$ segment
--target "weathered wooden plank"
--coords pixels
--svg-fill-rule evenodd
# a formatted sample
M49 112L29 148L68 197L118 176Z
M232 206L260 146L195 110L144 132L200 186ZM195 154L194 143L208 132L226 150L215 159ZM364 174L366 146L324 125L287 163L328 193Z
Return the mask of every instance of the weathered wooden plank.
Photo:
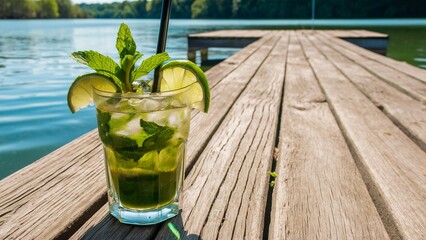
M364 95L343 75L330 63L320 53L308 40L302 37L301 42L305 53L316 75L349 146L375 204L383 220L387 231L391 238L416 239L426 239L426 154L414 143L396 126Z
M210 70L206 72L206 76L209 81L210 88L212 88L221 80L226 77L229 73L238 68L241 63L242 63L250 56L255 52L264 44L270 39L270 37L266 37L256 41L230 57L218 64L209 69Z
M393 86L401 91L422 102L426 103L426 85L422 82L407 75L401 72L396 69L382 64L382 63L374 61L364 57L356 52L336 45L340 52L368 70L379 77L384 81ZM325 35L324 36L329 40L333 42L344 41L339 39L333 39Z
M355 52L361 55L370 59L386 65L397 70L406 74L418 80L426 83L426 70L411 65L391 58L374 53L370 51L349 43L345 41L331 41L334 43Z
M78 229L77 229L69 239L80 239L85 235L93 234L94 231L96 231L95 229L99 223L103 221L106 217L109 210L108 211L108 206L109 205L105 204L95 213Z
M365 56L380 62L394 68L396 68L407 74L408 74L424 82L426 82L426 70L424 69L419 68L406 63L407 62L403 62L387 57L386 57L372 53L369 51L364 50L366 49L362 49L359 53ZM346 47L352 48L354 47L343 43Z
M244 60L244 62L236 69L229 74L226 78L219 82L211 88L211 103L210 110L208 114L195 113L191 120L191 127L189 137L187 144L187 156L185 166L187 174L197 160L200 153L211 137L235 101L253 76L257 71L257 69L265 60L278 40L278 36L272 36L271 38L267 38L265 42L260 42L262 43L254 53ZM104 230L107 236L109 233L109 229L116 228L115 225L120 225L120 223L112 221L107 221L98 228L96 237L101 237ZM96 221L102 221L104 215L100 214ZM87 226L83 226L78 232L84 232L87 228ZM125 234L130 229L124 228L121 234ZM209 70L207 74L211 71ZM105 214L103 210L101 211Z
M338 52L340 48L335 46L325 39L321 38L318 34L312 35L307 35L312 43L352 82L364 93L397 125L426 152L426 105L419 102L395 89L379 79L374 75Z
M243 239L244 237L252 239L259 239L263 237L264 219L266 199L269 186L267 173L270 169L275 142L275 138L284 73L284 65L287 42L287 36L282 37L242 94L235 103L199 158L195 166L186 179L183 203L182 219L186 235L207 239ZM170 237L168 229L164 225L156 239L166 239Z
M203 114L196 111L191 121L191 127L188 142L193 138L196 140L187 145L187 160L186 165L189 167L186 173L190 170L200 152L204 147L217 128L219 123L227 113L237 97L241 94L241 92L246 86L248 82L257 71L259 66L263 63L277 41L278 37L274 36L266 42L253 54L248 58L234 71L229 74L222 80L220 84L215 85L211 90L211 102L209 114ZM204 141L200 141L199 139L204 139Z
M269 239L388 239L384 226L353 160L348 147L315 78L314 74L303 54L294 32L291 36L286 69L284 98L282 110L279 149L276 171L279 175L275 180L273 195Z
M68 144L20 171L2 180L0 186L1 223L0 239L9 238L37 238L48 239L67 231L81 219L90 218L86 214L96 210L101 206L100 202L105 201L105 183L101 153L101 148L97 138L97 131L93 131ZM62 217L67 216L66 222Z

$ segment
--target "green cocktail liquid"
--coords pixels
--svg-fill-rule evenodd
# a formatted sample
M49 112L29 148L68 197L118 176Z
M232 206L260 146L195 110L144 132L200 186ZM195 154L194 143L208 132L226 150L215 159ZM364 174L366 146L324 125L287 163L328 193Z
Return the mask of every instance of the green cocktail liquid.
M122 110L118 112L104 108L100 105L97 109L99 134L104 146L106 167L111 198L121 206L125 208L140 211L160 208L176 201L182 184L183 175L182 170L184 155L184 146L189 130L189 121L190 109L185 107L152 112L136 113L131 109Z
M167 172L143 171L130 169L126 170L124 169L121 171L111 170L111 175L114 183L113 183L119 197L121 204L125 207L131 209L150 209L166 205L174 200L176 194L177 184L177 176L176 169Z

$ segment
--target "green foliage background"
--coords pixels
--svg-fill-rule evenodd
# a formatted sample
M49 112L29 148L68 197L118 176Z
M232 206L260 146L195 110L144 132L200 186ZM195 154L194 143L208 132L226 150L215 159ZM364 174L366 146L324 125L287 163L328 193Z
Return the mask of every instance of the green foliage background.
M83 4L75 5L69 0L0 0L0 18L89 18L159 18L162 0L145 0L123 1L107 4ZM207 19L211 18L220 19L303 19L311 18L312 0L173 0L172 18L200 18ZM316 18L426 18L426 0L379 0L375 1L367 0L316 0L315 13Z
M89 15L84 11L76 5L75 5L69 0L0 0L0 18L7 19L21 19L44 18L75 18L88 17Z

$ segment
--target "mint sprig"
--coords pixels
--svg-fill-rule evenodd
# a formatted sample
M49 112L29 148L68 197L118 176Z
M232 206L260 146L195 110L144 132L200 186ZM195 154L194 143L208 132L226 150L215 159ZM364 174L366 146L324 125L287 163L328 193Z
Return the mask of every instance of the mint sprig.
M169 56L166 52L154 55L146 59L137 67L134 65L140 60L143 55L135 49L138 49L132 35L130 29L126 24L122 23L117 35L116 47L120 58L119 64L115 62L112 58L105 56L98 52L90 50L86 51L80 51L72 53L71 56L77 62L87 65L101 75L108 77L117 84L121 92L137 92L133 85L134 81L144 76L171 58Z

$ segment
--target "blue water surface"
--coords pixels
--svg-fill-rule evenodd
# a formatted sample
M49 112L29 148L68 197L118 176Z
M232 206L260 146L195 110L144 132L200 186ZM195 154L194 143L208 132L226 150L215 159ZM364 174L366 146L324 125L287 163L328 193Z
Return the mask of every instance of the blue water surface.
M68 56L75 51L92 49L117 59L117 53L115 47L116 34L121 22L127 23L131 28L139 50L147 56L155 53L159 20L86 19L84 20L0 20L0 179L20 169L52 151L96 127L95 112L93 107L82 110L75 114L71 114L67 106L66 96L69 87L76 76L92 71L85 66L75 62ZM313 28L312 23L316 26L343 27L353 26L402 27L426 26L426 20L303 20L171 20L167 49L173 59L186 59L187 49L187 34L222 29L263 28L269 29L280 28ZM217 58L224 58L237 51L233 49L226 50L214 49L209 53ZM413 59L424 65L426 57L421 50ZM57 159L58 162L66 159Z

